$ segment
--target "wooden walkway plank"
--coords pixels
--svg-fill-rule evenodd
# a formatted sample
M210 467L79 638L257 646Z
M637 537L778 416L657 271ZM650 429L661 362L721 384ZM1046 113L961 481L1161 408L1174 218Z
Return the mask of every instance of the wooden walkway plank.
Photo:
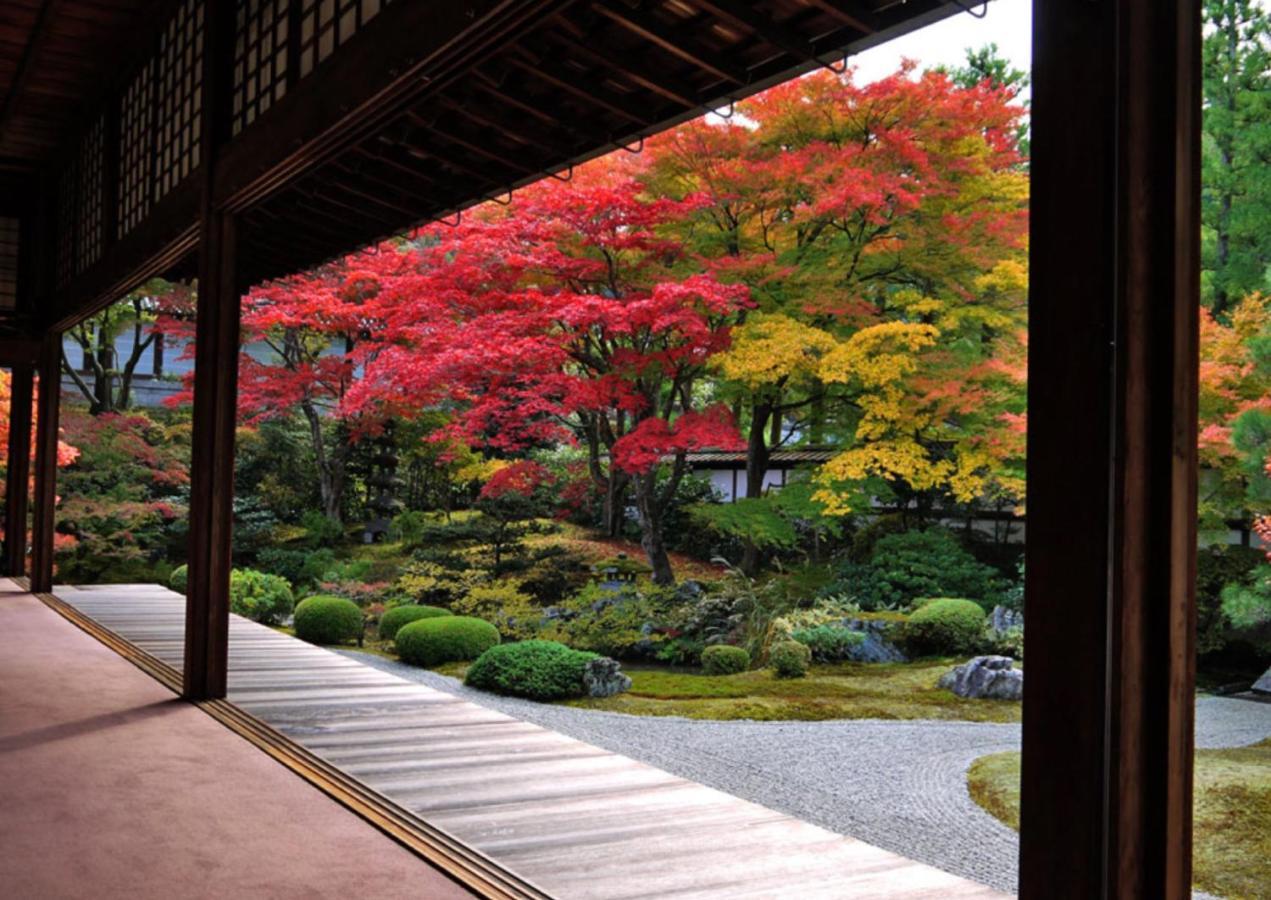
M229 701L367 786L558 897L582 900L717 900L721 898L896 898L900 900L986 900L1007 895L670 774L653 767L390 674L233 615L229 632ZM184 646L184 598L155 584L58 588L58 598L143 650L179 670Z

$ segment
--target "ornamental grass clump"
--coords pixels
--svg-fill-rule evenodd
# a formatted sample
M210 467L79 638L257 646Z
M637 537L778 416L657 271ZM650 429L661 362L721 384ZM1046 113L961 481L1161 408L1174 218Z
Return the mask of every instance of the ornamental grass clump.
M430 667L449 662L474 660L501 641L497 627L483 620L462 616L447 616L421 619L401 627L396 633L395 643L398 654L404 662L424 667Z
M379 637L383 640L393 640L400 629L406 625L422 619L444 617L453 615L450 611L438 607L423 605L408 604L387 610L380 619L378 629Z
M847 628L833 625L820 625L813 627L796 629L790 634L793 639L808 647L814 659L820 662L834 663L851 659L853 651L865 642L865 634Z
M791 640L776 642L769 651L769 664L777 677L786 678L797 678L806 676L811 660L811 652L807 646L796 641Z
M704 674L709 675L728 675L741 673L748 669L751 661L749 653L743 648L729 645L713 645L705 648L701 654L701 661Z
M484 652L467 671L465 685L496 693L543 701L580 697L585 695L584 673L588 662L598 658L597 654L573 649L555 641L529 640L495 646Z
M311 643L320 644L338 644L350 641L360 641L363 633L363 615L361 609L353 602L341 597L318 595L306 599L296 606L294 621L296 636Z
M959 655L975 652L984 630L986 616L980 605L973 601L964 599L942 598L928 601L913 613L903 627L901 639L912 656Z

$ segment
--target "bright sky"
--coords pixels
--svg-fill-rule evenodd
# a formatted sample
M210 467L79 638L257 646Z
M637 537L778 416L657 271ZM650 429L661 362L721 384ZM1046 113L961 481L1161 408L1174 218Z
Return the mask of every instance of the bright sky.
M904 57L916 60L923 69L942 64L953 66L964 63L966 47L978 48L988 43L996 43L1002 56L1010 60L1016 68L1028 72L1031 65L1031 24L1032 0L990 0L985 19L978 19L967 13L961 12L925 28L861 53L849 61L858 70L857 83L867 83L894 72ZM972 7L978 12L981 7L978 3Z

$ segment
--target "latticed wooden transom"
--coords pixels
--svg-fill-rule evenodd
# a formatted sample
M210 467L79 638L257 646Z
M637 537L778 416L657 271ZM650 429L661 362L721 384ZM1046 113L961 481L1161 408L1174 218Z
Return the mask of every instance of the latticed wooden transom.
M18 285L19 236L20 232L19 219L12 217L0 217L0 310L11 310L16 306Z
M286 93L290 28L291 0L239 0L237 11L233 92L233 133L238 134Z

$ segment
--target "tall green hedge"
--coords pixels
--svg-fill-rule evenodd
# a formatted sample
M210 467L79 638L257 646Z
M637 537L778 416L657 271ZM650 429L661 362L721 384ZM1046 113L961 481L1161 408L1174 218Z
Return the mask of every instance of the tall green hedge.
M902 628L902 641L913 656L936 655L955 655L971 653L976 650L985 626L986 616L979 604L967 599L942 598L929 601L915 611Z

